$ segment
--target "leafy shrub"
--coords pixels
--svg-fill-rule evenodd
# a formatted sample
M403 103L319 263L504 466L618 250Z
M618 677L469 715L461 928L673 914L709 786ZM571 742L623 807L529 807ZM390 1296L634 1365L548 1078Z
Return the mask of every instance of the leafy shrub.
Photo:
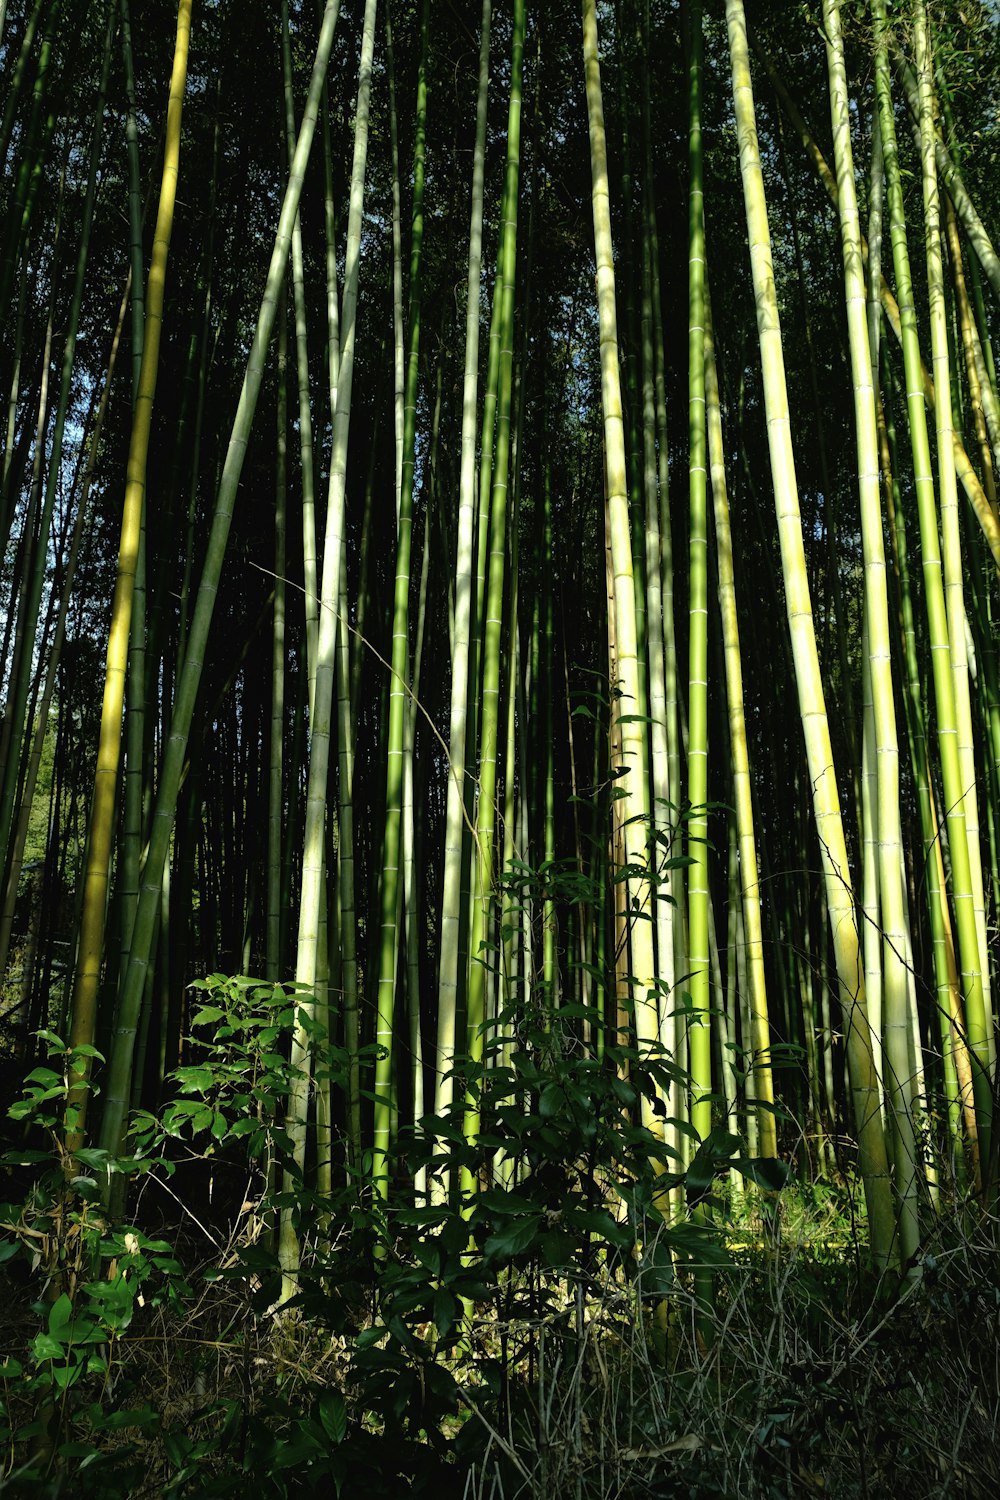
M308 1189L295 1169L282 1112L293 1075L288 1042L299 1009L294 988L214 975L196 986L188 1062L171 1076L172 1098L158 1114L140 1110L131 1123L128 1153L116 1161L87 1146L66 1160L60 1131L75 1059L59 1038L47 1034L51 1065L33 1071L11 1115L46 1142L7 1157L37 1174L23 1202L4 1206L1 1256L36 1285L35 1330L0 1369L6 1385L0 1414L11 1492L69 1483L96 1495L226 1495L244 1492L251 1474L257 1495L356 1492L363 1474L367 1494L427 1493L477 1468L503 1429L531 1442L533 1384L544 1361L564 1361L586 1344L584 1318L598 1308L605 1335L627 1344L678 1290L678 1267L727 1264L720 1226L665 1217L666 1196L679 1187L693 1200L708 1201L713 1179L735 1164L752 1176L762 1169L742 1159L737 1138L720 1129L698 1148L686 1173L665 1171L663 1141L635 1121L642 1098L661 1104L686 1081L668 1058L610 1045L602 1061L575 1052L572 1031L585 1016L579 1007L544 1016L488 1068L466 1062L452 1113L426 1117L399 1141L388 1209L345 1167L331 1201ZM191 1209L191 1171L238 1167L243 1195L212 1210L217 1239L209 1255L175 1250L144 1223L115 1224L104 1207L116 1179L144 1184L139 1203L159 1185ZM282 1210L294 1211L306 1254L297 1298L277 1315L279 1275L271 1234ZM142 1350L155 1338L168 1350L176 1381L191 1385L172 1405L149 1377ZM315 1028L310 1076L324 1086L344 1084L348 1059ZM197 1361L224 1347L226 1366L210 1390ZM421 1168L439 1185L428 1202L416 1202L410 1185ZM464 1135L465 1094L476 1103L481 1130L471 1144ZM463 1168L464 1194L448 1186Z

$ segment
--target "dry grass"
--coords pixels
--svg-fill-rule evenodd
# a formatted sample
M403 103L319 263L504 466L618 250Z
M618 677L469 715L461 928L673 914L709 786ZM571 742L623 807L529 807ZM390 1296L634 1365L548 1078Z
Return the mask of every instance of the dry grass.
M1000 1490L1000 1225L982 1220L975 1234L927 1257L921 1278L897 1299L873 1296L844 1261L822 1262L810 1248L785 1244L777 1255L745 1249L719 1278L717 1308L707 1314L680 1283L665 1302L666 1348L651 1336L651 1314L636 1301L627 1319L620 1298L588 1303L571 1328L557 1336L539 1327L537 1375L502 1431L493 1425L490 1451L468 1478L466 1500L634 1500L654 1496L729 1497L733 1500L824 1495L844 1500L905 1496L910 1500L991 1500Z

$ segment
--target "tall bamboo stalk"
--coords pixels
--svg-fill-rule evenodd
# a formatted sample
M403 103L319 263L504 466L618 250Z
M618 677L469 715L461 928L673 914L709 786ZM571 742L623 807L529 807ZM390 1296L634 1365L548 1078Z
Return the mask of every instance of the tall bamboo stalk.
M955 900L971 901L975 943L966 917L967 938L963 948L963 969L966 973L966 1020L970 1043L978 1064L975 1077L981 1152L984 1173L990 1173L992 1102L990 1074L994 1059L990 1045L993 1031L989 992L984 900L977 805L977 778L973 746L963 578L957 490L953 458L950 368L942 254L940 200L937 177L933 112L933 76L925 7L921 0L914 0L914 37L917 72L926 253L933 371L937 395L935 410L942 534L941 556L955 707L954 727L958 766L955 836L949 842L953 859L962 870L958 813L962 816L968 851L969 886Z
M130 1089L134 1040L161 901L161 886L173 832L192 719L200 683L237 492L288 261L291 232L309 156L321 92L339 9L339 0L328 0L324 13L309 89L283 200L276 235L237 410L225 458L184 658L179 669L169 736L165 745L130 953L114 1034L102 1123L101 1141L112 1154L119 1150Z
M412 748L406 727L410 678L410 570L416 453L416 409L419 373L423 215L427 105L428 0L423 0L421 15L421 50L418 70L409 274L408 341L403 409L403 433L394 594L386 777L386 802L381 879L379 961L376 1006L376 1044L379 1049L375 1071L374 1184L380 1196L387 1196L396 982L400 944L397 936L403 889L400 878L403 854L402 823L404 789Z
M848 330L854 391L854 407L865 580L865 632L871 689L875 763L878 889L884 1017L885 1084L893 1134L892 1160L900 1256L905 1265L913 1261L918 1243L916 1152L911 1106L912 1068L909 1052L910 1012L906 956L908 933L902 875L903 865L899 785L899 759L890 640L887 571L884 552L875 397L859 216L856 199L848 90L838 0L823 0L832 127L836 165Z
M701 4L694 0L689 6L689 110L688 143L689 195L688 253L689 563L688 800L686 843L688 862L688 941L690 1009L687 1019L691 1099L690 1120L699 1137L705 1140L711 1128L711 995L709 969L708 694L708 564L707 453L705 395L705 246L701 126L703 49Z
M107 895L121 748L121 728L133 600L146 484L150 434L157 379L165 297L166 275L179 172L182 109L186 84L192 0L179 0L174 53L168 97L166 137L160 194L146 294L142 365L134 407L116 580L106 658L105 682L74 990L71 1042L73 1046L93 1045L97 1019L96 1009L104 945ZM77 1149L83 1140L89 1063L82 1063L67 1105L67 1150Z
M620 696L614 716L620 740L619 780L616 813L623 833L624 878L616 886L624 898L630 950L630 996L640 1048L659 1045L660 1035L656 988L656 966L652 932L648 851L649 787L645 732L636 712L640 697L625 439L620 376L615 272L613 256L607 149L600 73L596 0L582 0L584 69L589 127L601 369L607 521L614 610L615 658Z
M296 1069L289 1092L286 1121L296 1163L301 1171L305 1165L311 1053L310 1022L315 1018L315 1000L308 998L316 983L319 953L319 918L325 902L325 841L333 698L342 583L347 467L356 340L362 233L377 6L377 0L366 0L359 71L342 305L340 358L333 428L321 588L316 675L311 726L296 971L296 982L304 987L307 997L292 1035L292 1059ZM298 1278L299 1245L291 1210L286 1209L281 1220L278 1251L282 1272L282 1302L295 1293ZM315 85L314 116L321 92L326 61L318 52L309 94L311 104ZM306 127L304 118L298 144Z
M479 754L479 796L475 822L474 885L470 928L470 969L467 994L466 1049L474 1076L483 1059L489 933L494 901L497 866L497 789L501 656L504 592L507 567L507 532L512 472L511 431L521 138L521 111L526 10L525 0L514 0L505 168L498 275L499 291L499 361L496 406L496 444L490 495L489 560L484 614L481 633L483 673ZM475 1142L479 1131L480 1080L473 1076L467 1089L463 1128L467 1141ZM464 1165L462 1175L463 1188L469 1192L475 1185L474 1175Z
M744 697L741 646L726 473L724 441L710 298L706 287L704 356L708 443L719 577L719 599L723 633L730 752L735 812L741 923L740 964L744 967L749 1029L743 1036L744 1066L750 1065L758 1154L773 1158L777 1152L774 1086L770 1058L771 1042L765 973L761 902Z
M833 941L839 995L849 1059L854 1112L868 1211L873 1256L879 1264L886 1264L893 1255L895 1225L869 1027L853 894L813 621L791 437L779 314L774 280L763 173L756 128L743 0L727 0L726 10L738 138L755 299L770 457L796 680Z

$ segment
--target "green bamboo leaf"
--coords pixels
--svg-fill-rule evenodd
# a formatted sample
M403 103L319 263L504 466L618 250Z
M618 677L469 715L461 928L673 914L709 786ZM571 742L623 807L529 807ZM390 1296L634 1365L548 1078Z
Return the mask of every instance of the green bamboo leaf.
M222 1019L225 1014L222 1008L215 1006L203 1006L191 1017L191 1027L212 1024Z
M323 1394L318 1403L320 1419L327 1435L334 1444L338 1445L343 1442L347 1431L347 1412L343 1398L339 1392L329 1391Z
M454 1326L460 1314L461 1306L456 1296L446 1289L440 1287L434 1294L432 1305L432 1319L439 1338L446 1339Z
M32 1341L32 1348L36 1361L40 1361L44 1359L62 1359L64 1352L64 1346L58 1339L45 1332L39 1332Z
M48 1321L48 1330L50 1335L57 1340L64 1334L69 1325L73 1315L73 1303L69 1295L63 1292L50 1307Z
M39 1030L34 1034L42 1041L44 1041L52 1052L61 1053L66 1051L68 1044L63 1041L57 1034L48 1030Z
M537 1212L537 1204L518 1192L492 1188L478 1194L475 1200L477 1208L513 1216L520 1216Z
M74 1159L83 1165L96 1170L105 1168L109 1160L109 1153L101 1148L82 1148L74 1152Z
M188 1094L196 1092L203 1093L212 1088L215 1082L215 1075L209 1067L201 1065L199 1066L187 1066L176 1069L174 1075L180 1084L182 1093Z
M792 1170L789 1164L776 1158L737 1158L731 1163L743 1176L767 1191L776 1192L786 1187L792 1175Z
M38 1083L48 1090L62 1087L62 1077L49 1068L37 1067L26 1075L25 1084Z
M490 1260L507 1260L522 1253L532 1245L538 1236L542 1217L536 1213L532 1216L516 1219L489 1237L484 1247L484 1256Z

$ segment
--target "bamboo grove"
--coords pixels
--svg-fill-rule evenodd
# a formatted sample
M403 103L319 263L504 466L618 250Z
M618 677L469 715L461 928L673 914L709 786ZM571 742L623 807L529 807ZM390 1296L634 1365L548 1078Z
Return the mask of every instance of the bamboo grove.
M615 1038L671 1063L674 1083L640 1094L671 1174L719 1124L746 1137L751 1155L862 1175L874 1264L914 1267L925 1225L954 1182L987 1198L997 1177L993 1120L1000 838L1000 694L997 651L1000 263L990 232L1000 206L1000 19L978 0L795 4L410 0L29 1L0 6L2 201L0 279L3 522L0 967L5 1065L23 1072L44 1029L81 1046L65 1141L121 1151L131 1109L155 1106L185 1053L190 981L213 970L299 987L286 1124L299 1171L319 1189L358 1173L385 1209L505 1177L502 1157L402 1182L391 1166L398 1134L430 1114L477 1143L485 1078L537 1022L557 1045L601 1057ZM275 1229L287 1293L294 1292L301 1247L290 1212ZM344 1077L309 1076L317 1035L343 1050Z

